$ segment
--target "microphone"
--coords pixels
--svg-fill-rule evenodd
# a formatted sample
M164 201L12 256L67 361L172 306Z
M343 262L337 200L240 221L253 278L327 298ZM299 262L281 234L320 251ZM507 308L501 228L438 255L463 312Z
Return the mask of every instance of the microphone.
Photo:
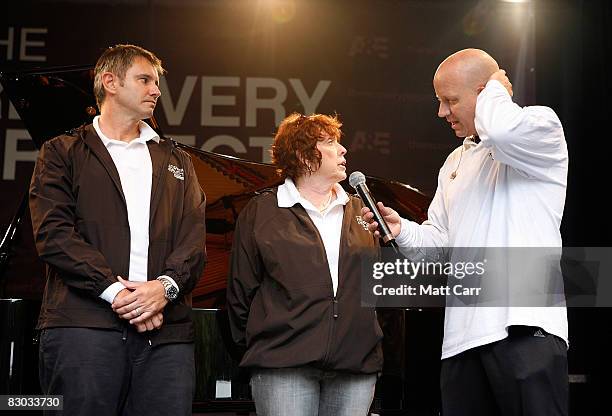
M349 183L357 192L366 206L370 209L374 216L374 220L378 223L378 228L384 242L389 244L397 250L398 246L386 222L377 207L376 201L371 194L366 184L366 179L364 174L358 171L354 171L349 178Z

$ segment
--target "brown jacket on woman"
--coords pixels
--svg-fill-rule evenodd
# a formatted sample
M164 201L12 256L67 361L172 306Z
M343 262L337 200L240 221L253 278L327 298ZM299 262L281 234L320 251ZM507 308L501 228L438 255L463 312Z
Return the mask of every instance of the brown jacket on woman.
M281 368L311 365L319 368L356 373L376 373L382 370L381 332L374 309L361 306L361 269L364 256L378 256L377 240L360 222L361 200L352 196L344 208L339 255L339 266L337 296L333 294L332 283L324 245L314 224L302 206L297 204L290 208L279 208L275 189L252 199L240 214L235 231L227 296L231 330L235 342L247 349L240 364L246 367Z

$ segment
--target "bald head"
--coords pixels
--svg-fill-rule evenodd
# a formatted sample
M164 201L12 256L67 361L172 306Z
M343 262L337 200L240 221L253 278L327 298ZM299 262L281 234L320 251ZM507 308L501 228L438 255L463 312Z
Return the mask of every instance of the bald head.
M444 77L451 77L454 81L459 83L468 88L476 88L483 87L489 79L493 73L500 69L497 62L488 54L484 51L479 49L464 49L453 54L446 58L439 66L435 74L434 79Z
M491 75L499 70L497 62L484 51L476 49L464 49L451 55L440 64L434 76L433 83L436 95L440 103L438 111L438 116L446 119L457 136L461 138L477 134L474 121L477 96L484 88Z

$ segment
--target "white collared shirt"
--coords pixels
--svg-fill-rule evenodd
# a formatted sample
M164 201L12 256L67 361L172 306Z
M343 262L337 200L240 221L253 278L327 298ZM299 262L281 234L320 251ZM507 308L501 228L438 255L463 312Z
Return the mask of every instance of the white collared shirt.
M101 130L99 126L99 115L93 119L93 127L110 154L119 175L123 192L126 200L129 226L130 230L130 250L129 275L121 277L134 281L147 281L149 234L150 203L152 182L152 160L146 143L150 140L160 141L159 135L144 121L139 122L140 136L127 143L123 141L108 138ZM117 294L125 287L117 281L107 288L100 296L111 304Z
M437 190L428 212L428 220L420 225L404 219L396 242L403 247L561 247L560 225L564 208L568 163L568 153L561 123L552 109L539 106L521 107L514 103L505 88L497 81L489 81L477 98L475 124L481 142L477 144L469 139L451 153L440 170ZM447 358L472 348L506 338L508 325L536 326L567 341L568 337L566 309L562 307L455 307L446 309L442 359ZM414 254L414 250L406 249L407 255Z
M340 242L344 210L343 206L349 201L349 197L339 184L334 184L334 189L336 197L324 211L320 212L312 203L301 196L294 183L290 178L286 178L284 183L278 187L277 198L279 208L288 208L298 204L302 205L315 225L323 242L332 282L334 296L336 295L338 286L338 267Z

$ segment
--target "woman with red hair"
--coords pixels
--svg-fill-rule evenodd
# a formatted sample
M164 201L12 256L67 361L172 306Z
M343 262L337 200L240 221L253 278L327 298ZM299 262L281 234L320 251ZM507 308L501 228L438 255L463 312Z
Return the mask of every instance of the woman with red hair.
M293 113L280 123L272 148L273 162L285 183L253 198L239 216L235 230L227 297L233 339L246 350L240 365L251 369L251 386L258 416L367 415L373 398L377 375L382 369L381 331L373 308L361 307L361 263L364 255L377 255L378 241L360 222L361 200L346 193L338 183L346 178L346 150L340 143L342 125L338 118L319 114L309 116Z

